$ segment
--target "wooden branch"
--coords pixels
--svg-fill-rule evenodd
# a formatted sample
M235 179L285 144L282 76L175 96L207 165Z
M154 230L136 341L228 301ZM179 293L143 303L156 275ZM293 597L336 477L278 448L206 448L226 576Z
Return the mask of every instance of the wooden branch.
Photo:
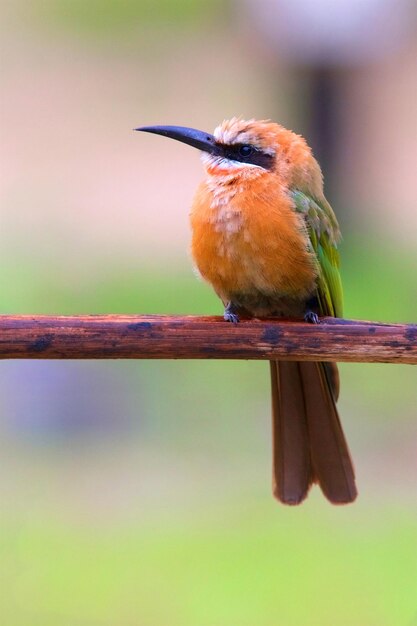
M0 358L7 359L188 359L269 359L402 363L417 364L417 325L387 324L329 318L325 318L317 325L292 321L247 319L235 326L218 317L194 317L103 315L89 316L10 316L0 316Z

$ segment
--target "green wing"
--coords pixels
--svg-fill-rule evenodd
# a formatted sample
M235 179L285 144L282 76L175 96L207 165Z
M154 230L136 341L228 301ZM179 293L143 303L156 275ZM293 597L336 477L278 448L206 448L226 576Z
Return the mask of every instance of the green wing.
M321 314L329 316L342 317L343 311L343 293L339 268L339 256L337 245L340 239L340 233L338 224L332 209L324 197L320 199L314 198L307 193L294 188L290 193L294 202L296 211L303 215L308 233L312 250L316 257L319 268L317 295Z

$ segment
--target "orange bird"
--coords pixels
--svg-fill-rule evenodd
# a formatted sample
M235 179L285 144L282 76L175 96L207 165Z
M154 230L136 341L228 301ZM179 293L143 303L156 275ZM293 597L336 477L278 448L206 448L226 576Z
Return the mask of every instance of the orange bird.
M319 315L341 317L343 300L337 245L340 240L340 231L334 212L324 196L321 170L305 140L300 136L273 122L233 118L218 125L213 135L194 129L175 126L152 126L135 129L175 139L200 149L207 176L198 188L191 211L192 255L202 277L210 283L224 305L224 320L237 324L240 316L301 318L312 323L319 323ZM353 466L336 407L339 391L338 369L335 363L271 361L273 428L273 493L280 502L293 505L304 501L312 483L317 482L330 502L338 504L353 502L357 495Z

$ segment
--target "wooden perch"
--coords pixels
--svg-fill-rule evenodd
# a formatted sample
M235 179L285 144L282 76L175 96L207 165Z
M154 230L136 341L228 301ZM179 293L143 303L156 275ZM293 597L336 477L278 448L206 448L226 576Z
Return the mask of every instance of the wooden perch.
M235 326L218 317L185 317L137 315L53 316L0 316L0 358L7 359L224 359L270 359L402 363L417 364L417 325L386 324L330 318L325 318L317 325L287 320L243 320Z

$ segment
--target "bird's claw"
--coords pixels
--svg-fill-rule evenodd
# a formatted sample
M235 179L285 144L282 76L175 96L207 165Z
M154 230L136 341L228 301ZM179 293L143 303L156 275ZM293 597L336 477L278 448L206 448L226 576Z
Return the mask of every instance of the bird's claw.
M310 323L315 324L319 324L320 322L319 316L314 312L310 310L306 312L304 316L304 321Z
M227 311L225 311L223 316L225 321L230 322L236 325L240 320L239 321L239 316L235 313Z
M234 305L230 302L229 302L224 311L224 316L223 316L225 321L233 323L235 326L239 321L239 317L235 309Z

